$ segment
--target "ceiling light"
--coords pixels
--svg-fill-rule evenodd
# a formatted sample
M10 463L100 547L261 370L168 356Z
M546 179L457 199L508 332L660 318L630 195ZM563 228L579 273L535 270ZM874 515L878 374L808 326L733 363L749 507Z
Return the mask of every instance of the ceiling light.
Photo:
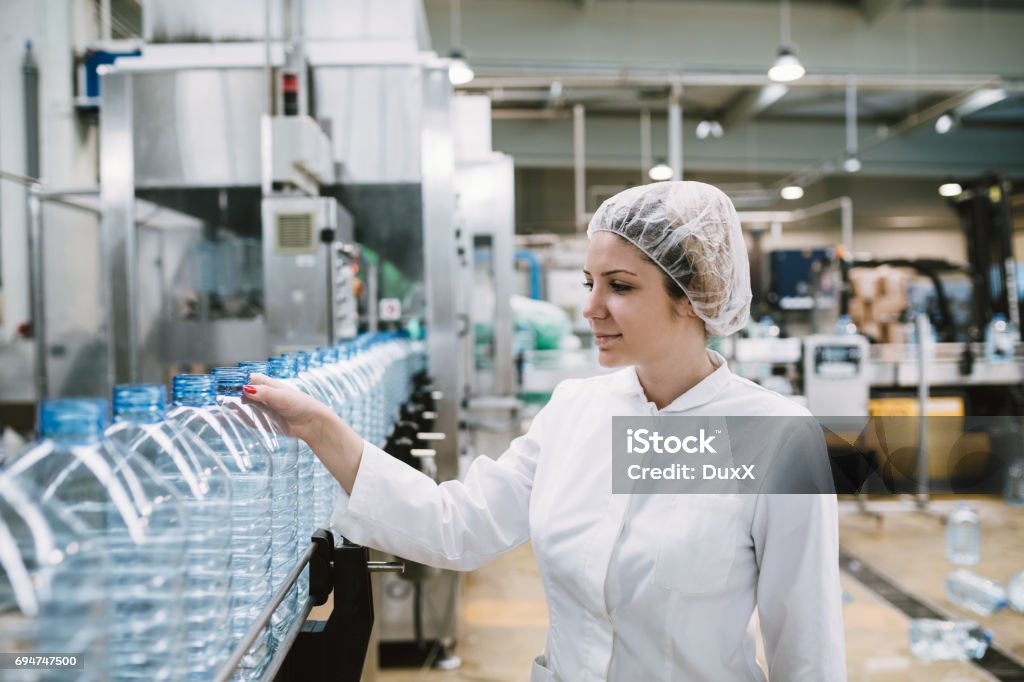
M985 88L972 93L963 103L956 107L955 111L958 117L964 117L1005 100L1007 96L1006 90L1002 88Z
M672 168L668 165L664 159L659 159L658 161L648 172L650 179L654 181L664 181L672 179L673 173Z
M775 62L768 72L768 75L771 80L777 82L790 82L798 80L804 76L806 72L804 67L790 48L784 46L779 49L778 57Z
M780 192L781 197L786 200L798 200L804 196L804 189L798 185L790 185L782 188Z
M949 114L943 114L935 121L935 131L939 134L946 134L955 127L955 119Z
M457 50L453 50L450 54L449 71L449 79L452 84L457 86L466 84L470 82L474 79L475 75L473 71L469 66L461 52Z
M843 162L843 167L846 172L851 173L856 173L860 171L862 167L862 164L857 156L853 155L846 158Z
M804 76L806 70L795 55L795 51L792 46L790 30L791 29L790 0L780 0L780 47L776 61L768 71L768 75L771 80L777 82L790 82L798 80Z
M939 190L939 194L944 197L955 197L960 195L963 191L960 184L953 182L941 184Z
M707 139L708 137L721 138L724 134L724 130L721 124L716 120L705 119L700 121L696 128L696 136L700 139Z

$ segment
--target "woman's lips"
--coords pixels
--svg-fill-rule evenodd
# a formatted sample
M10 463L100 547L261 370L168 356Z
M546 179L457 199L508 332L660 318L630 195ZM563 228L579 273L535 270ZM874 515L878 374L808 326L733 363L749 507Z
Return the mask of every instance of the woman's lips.
M621 337L621 334L607 335L609 334L597 334L595 333L594 337L596 346L601 347L606 345Z

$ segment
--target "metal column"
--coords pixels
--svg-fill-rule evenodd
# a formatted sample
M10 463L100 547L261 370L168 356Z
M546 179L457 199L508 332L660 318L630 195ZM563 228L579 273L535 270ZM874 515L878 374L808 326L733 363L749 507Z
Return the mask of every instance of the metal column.
M134 217L134 169L132 75L109 71L102 78L102 116L100 129L101 226L104 269L108 276L105 281L106 316L109 335L109 379L111 385L135 381L139 378L139 350L135 318L136 266L136 247Z

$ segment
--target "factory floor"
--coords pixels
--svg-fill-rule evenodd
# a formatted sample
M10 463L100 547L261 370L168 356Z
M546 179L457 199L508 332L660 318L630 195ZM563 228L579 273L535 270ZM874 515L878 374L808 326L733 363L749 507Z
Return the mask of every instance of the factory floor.
M944 596L944 578L949 569L944 556L944 527L940 518L952 501L939 499L933 503L934 516L914 511L909 503L890 501L872 503L867 510L879 512L878 517L863 513L851 500L840 502L840 536L845 568L842 575L849 682L960 682L1024 678L1015 676L996 677L969 662L922 663L909 655L907 635L909 618L867 585L877 585L878 577L945 616L977 619L993 632L993 642L1018 663L1024 663L1024 614L1008 611L981 618L952 606ZM530 547L526 545L466 576L462 613L462 629L457 652L463 663L460 670L446 671L405 669L380 671L380 682L412 682L452 680L500 682L527 680L531 658L543 650L547 621L546 607L537 569ZM1008 507L996 498L970 498L979 511L982 531L982 557L975 571L1005 584L1011 575L1024 569L1024 509Z

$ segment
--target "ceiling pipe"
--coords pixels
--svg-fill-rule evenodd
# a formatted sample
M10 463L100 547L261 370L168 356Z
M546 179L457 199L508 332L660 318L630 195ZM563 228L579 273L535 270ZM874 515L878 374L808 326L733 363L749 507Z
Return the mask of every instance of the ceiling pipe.
M859 156L884 143L919 127L930 123L945 112L955 108L973 96L978 90L994 86L992 82L986 82L948 98L920 112L912 114L895 125L888 128L859 143L852 152ZM778 182L770 190L777 193L782 187L795 184L805 187L828 175L841 166L843 160L849 152L849 149L840 154L829 157L813 165L789 175Z
M574 174L574 191L575 223L578 234L584 232L587 226L585 195L585 107L581 104L576 104L573 108Z
M753 225L768 225L794 223L799 222L838 210L841 214L841 242L851 253L853 248L853 203L851 198L847 196L842 196L808 207L787 211L738 211L738 215L742 225L749 228Z
M682 86L674 84L670 95L668 111L668 155L669 163L672 173L671 180L676 181L682 180L683 174L683 126L682 97Z
M564 89L602 87L612 88L627 87L659 87L670 88L674 85L685 87L761 87L773 84L766 75L754 72L746 74L655 72L619 72L606 74L592 73L573 73L571 66L547 75L477 76L472 83L459 89L468 90L484 90L498 88L548 90L553 82L559 81ZM924 91L956 93L963 90L992 85L1001 81L1001 75L977 75L947 74L932 76L845 74L810 74L786 86L792 89L825 88L844 89L851 75L855 78L860 91ZM1001 86L1009 92L1024 92L1024 81L1004 81ZM478 74L487 68L474 62Z

